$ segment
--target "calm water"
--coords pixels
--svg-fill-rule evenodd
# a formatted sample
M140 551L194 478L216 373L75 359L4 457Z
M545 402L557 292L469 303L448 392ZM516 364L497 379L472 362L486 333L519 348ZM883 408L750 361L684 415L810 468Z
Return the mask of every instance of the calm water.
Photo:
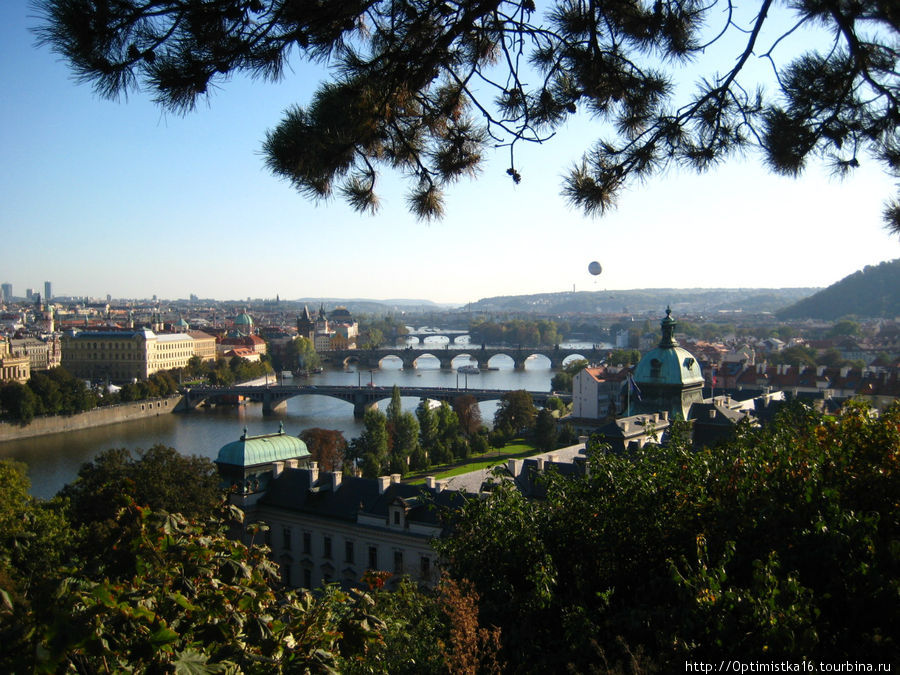
M52 496L64 485L74 479L80 466L102 450L119 447L144 448L160 443L174 447L187 456L193 454L215 458L221 446L240 437L244 426L253 435L275 432L283 420L287 433L296 435L306 428L317 427L340 430L348 440L360 434L362 423L354 419L352 404L324 396L304 396L288 399L286 412L263 417L261 404L201 409L189 413L171 414L130 422L30 439L0 443L0 456L19 460L28 464L33 496L45 498ZM454 371L440 371L437 358L421 357L415 370L402 370L400 360L384 360L382 369L371 371L327 371L296 382L314 384L366 385L370 380L377 385L456 387L465 388L467 381L472 388L548 391L553 373L546 357L534 357L527 362L525 371L513 371L512 358L497 356L489 364L499 370L483 370L480 374L465 376ZM489 424L496 409L496 402L483 402L481 406L483 419ZM413 411L418 404L418 398L403 398L404 410ZM454 362L455 368L470 363L461 355ZM440 345L440 339L428 337L425 344L433 341ZM387 401L379 405L384 411Z

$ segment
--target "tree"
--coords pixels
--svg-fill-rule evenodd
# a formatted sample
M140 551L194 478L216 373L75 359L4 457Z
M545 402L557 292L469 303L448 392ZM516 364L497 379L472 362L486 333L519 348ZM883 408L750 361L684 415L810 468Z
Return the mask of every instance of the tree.
M418 464L422 460L419 449L419 425L415 415L409 412L401 412L393 427L390 467L391 473L399 473L404 476L410 469L414 457Z
M341 470L347 446L347 442L341 431L314 427L302 431L299 436L307 445L312 459L318 462L319 468L325 471Z
M288 348L289 369L298 368L304 370L320 367L321 359L315 350L314 343L308 338L303 336L299 336L289 343Z
M361 460L361 466L363 477L374 478L383 475L389 466L389 454L390 448L385 415L376 409L372 408L366 411L363 418L364 432L357 438L358 446L356 450Z
M542 408L537 414L535 422L535 440L537 447L541 450L548 451L556 448L557 438L556 419L548 408Z
M82 466L75 481L65 486L59 493L70 502L70 518L75 526L114 520L118 510L129 503L174 513L180 513L190 519L207 519L216 511L223 494L219 486L219 475L214 463L206 457L181 455L173 448L158 444L146 450L131 451L124 448L106 450Z
M530 393L524 390L517 390L506 393L502 397L494 418L494 427L508 428L515 434L525 429L533 427L537 411L533 403Z
M852 336L856 336L860 334L860 325L855 321L845 319L837 322L833 325L828 334L831 337Z
M864 406L848 405L839 415L826 417L797 404L785 407L767 427L740 425L734 438L715 449L691 450L679 428L680 441L619 454L590 449L587 472L577 477L546 473L546 498L529 501L502 479L489 496L467 498L450 536L435 543L452 578L471 580L481 597L481 620L500 627L512 668L536 672L585 672L603 652L611 663L633 653L647 664L630 672L672 672L699 650L717 659L778 653L780 658L897 661L900 644L889 635L900 614L895 595L900 586L895 545L900 532L896 511L900 482L896 459L900 444L900 405L875 416Z
M453 409L457 416L461 430L465 435L470 437L474 435L481 429L483 422L482 423L481 411L476 398L470 394L465 394L455 398L452 405Z
M29 387L19 382L11 381L0 385L0 404L10 417L24 424L28 424L40 410L41 402Z
M398 385L394 384L392 391L391 398L386 411L387 420L389 424L396 425L402 412L402 402Z
M423 399L416 408L416 415L419 425L419 445L426 458L435 459L434 451L438 443L438 437L437 416L428 399Z
M442 215L444 187L463 176L475 174L486 146L508 147L511 158L506 172L516 184L523 179L515 165L515 147L522 142L544 143L579 110L609 122L610 136L596 142L566 176L563 192L568 201L592 214L606 212L626 185L677 164L705 171L731 156L755 148L766 166L779 174L799 175L811 158L823 157L839 175L852 171L870 154L896 176L900 171L900 148L896 140L900 87L896 76L898 19L892 4L873 0L850 3L795 2L781 29L773 0L764 0L745 17L730 3L612 1L589 3L556 0L541 14L532 0L498 0L480 3L436 4L430 0L313 5L279 0L217 0L186 4L180 1L99 3L92 0L38 0L43 16L38 39L68 60L79 80L92 82L99 95L115 99L143 87L167 110L184 113L237 72L277 81L284 75L290 55L330 64L336 76L318 87L309 105L289 108L283 121L267 134L264 149L268 168L313 199L339 193L360 212L377 210L376 180L381 166L410 177L409 209L423 219ZM696 87L677 86L694 60L714 45L725 52L722 71L689 75ZM753 55L761 55L774 70L769 89L746 68ZM884 218L893 230L900 233L900 202L889 203ZM804 51L789 59L786 48L798 44Z

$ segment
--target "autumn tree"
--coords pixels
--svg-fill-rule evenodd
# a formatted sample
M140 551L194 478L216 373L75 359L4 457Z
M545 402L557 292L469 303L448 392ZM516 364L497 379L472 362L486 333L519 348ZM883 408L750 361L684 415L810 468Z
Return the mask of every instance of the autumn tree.
M483 422L482 423L481 411L476 398L470 394L465 394L455 398L452 403L452 407L458 418L460 427L466 436L471 436L477 433L481 429Z
M302 431L299 436L306 444L313 460L318 462L319 468L325 471L333 471L342 469L345 454L347 447L347 442L341 431L314 427Z
M676 165L706 171L730 157L754 150L772 172L797 176L813 158L827 162L838 175L850 172L871 156L893 175L900 175L898 48L899 19L893 3L875 0L848 3L802 0L785 7L763 0L745 12L726 0L673 2L551 0L541 12L532 0L443 3L425 0L313 4L291 0L138 1L39 0L39 39L67 60L79 80L90 82L101 96L117 99L143 88L166 110L186 113L238 72L275 81L290 70L290 57L327 63L334 75L319 86L308 104L291 107L263 143L267 167L314 200L339 194L360 212L378 209L376 184L382 168L398 171L410 179L409 208L422 219L441 216L446 186L477 171L487 147L505 147L511 156L505 172L517 183L525 179L516 167L515 150L522 142L545 143L574 116L583 113L604 122L602 134L564 178L563 193L568 201L591 215L609 210L624 187ZM889 227L900 233L900 202L889 203L884 214ZM698 73L690 69L714 46L722 58ZM762 77L749 64L762 57L771 74Z

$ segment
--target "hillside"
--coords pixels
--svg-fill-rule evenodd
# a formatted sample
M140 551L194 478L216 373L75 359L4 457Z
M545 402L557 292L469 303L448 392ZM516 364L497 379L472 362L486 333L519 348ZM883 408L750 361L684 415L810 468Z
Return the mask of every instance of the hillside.
M817 288L764 289L645 289L550 293L515 296L501 296L482 299L466 308L475 311L548 314L639 314L649 312L659 313L667 304L678 314L694 314L728 312L761 313L774 312L814 293Z
M865 267L824 289L788 307L783 308L776 313L780 319L808 318L826 320L833 320L850 315L862 318L896 317L900 315L900 259Z

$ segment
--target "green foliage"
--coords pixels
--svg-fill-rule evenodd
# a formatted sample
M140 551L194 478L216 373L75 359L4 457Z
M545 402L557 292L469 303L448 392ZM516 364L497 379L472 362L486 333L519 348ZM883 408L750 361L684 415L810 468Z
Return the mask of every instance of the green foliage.
M771 171L799 175L812 157L823 157L838 176L851 172L868 153L895 176L899 169L897 146L896 15L882 3L794 3L777 19L768 2L744 13L727 4L644 3L628 0L593 3L550 2L538 12L532 0L436 6L431 1L344 3L337 7L271 0L143 3L129 0L112 4L81 0L40 0L40 40L68 60L78 80L92 82L98 94L116 100L142 87L166 110L186 113L218 86L239 73L278 81L292 57L328 64L332 72L307 105L289 107L282 122L267 134L264 149L267 167L310 199L330 198L336 191L360 212L375 212L380 202L375 190L381 169L399 171L409 179L408 208L421 219L443 215L443 190L461 177L476 175L486 147L548 142L575 114L586 112L604 121L609 135L587 143L585 155L567 174L562 194L589 215L606 213L624 187L679 164L702 172L753 147ZM748 65L752 54L772 55L784 42L793 59L770 58L776 85L769 88ZM696 62L713 45L722 56L697 74ZM894 201L885 208L885 221L896 231L900 206ZM517 184L523 179L512 155L506 174ZM675 86L686 78L698 83L693 88Z
M0 385L0 405L9 417L24 424L28 423L38 414L41 404L39 399L30 388L19 382L10 381Z
M436 544L453 577L471 579L480 595L483 621L503 628L505 655L530 672L587 671L595 642L607 655L622 655L620 644L641 652L664 673L699 655L711 659L807 659L893 662L900 654L894 626L900 619L896 598L900 587L900 510L900 405L877 417L863 407L848 407L841 416L827 419L799 406L786 409L768 428L739 427L737 437L713 450L690 451L685 442L654 446L624 456L609 454L592 444L588 475L577 479L547 476L547 498L529 501L502 483L489 498L467 500L453 536Z
M607 358L607 364L613 366L628 366L635 365L640 361L641 355L639 351L635 349L631 349L625 350L621 349L617 349L610 352ZM682 326L682 322L679 320L679 330Z
M534 432L535 442L538 448L545 451L552 450L557 447L557 437L556 418L548 408L542 408L536 416Z
M362 475L369 478L373 478L385 474L389 468L390 456L390 448L386 416L377 409L372 408L365 411L363 420L365 430L356 440L356 447L354 451L361 460Z
M561 371L555 374L551 380L551 387L552 391L571 393L573 386L573 378L579 372L589 366L589 362L585 359L577 359L566 364Z
M816 364L816 352L813 348L803 345L795 345L766 355L766 360L772 364L786 364L796 366L804 365L814 367Z
M550 346L555 345L562 341L562 337L555 322L546 320L529 320L517 319L499 323L484 319L477 319L470 322L469 331L472 341L478 343L496 345L504 344L518 346Z
M555 374L551 379L551 390L555 392L572 393L573 389L573 376L566 372L562 371Z
M206 520L214 513L222 497L217 469L210 459L199 456L182 456L173 448L158 444L146 450L131 451L123 448L106 450L82 466L75 481L66 485L59 494L69 501L71 521L77 526L105 523L114 520L119 509L131 503L157 510L179 513L190 519Z
M509 391L502 396L494 418L494 427L503 430L509 430L514 434L533 426L537 411L533 403L530 393L524 390Z
M836 321L848 316L891 318L900 315L900 295L897 290L900 286L900 258L871 266L866 266L863 270L855 272L826 288L776 313L779 319L812 318ZM841 322L842 328L852 325Z
M72 414L92 409L97 405L97 398L84 381L74 377L61 366L45 371L35 371L25 385L15 382L4 383L0 389L0 404L11 418L27 424L37 415L49 415Z

